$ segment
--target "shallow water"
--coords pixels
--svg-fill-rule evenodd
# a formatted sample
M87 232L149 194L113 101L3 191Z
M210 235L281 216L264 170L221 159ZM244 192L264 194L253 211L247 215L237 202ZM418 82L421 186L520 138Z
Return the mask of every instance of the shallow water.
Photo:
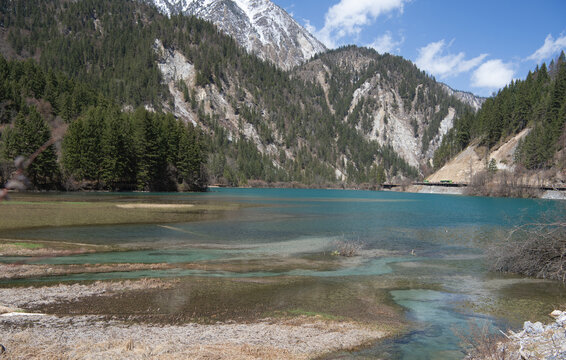
M553 216L564 218L566 206L561 202L544 200L506 199L367 191L268 189L216 189L206 194L102 194L104 201L144 201L185 203L200 202L234 202L250 205L208 220L188 223L60 227L7 231L2 237L13 239L49 240L123 246L133 251L87 254L29 260L37 264L150 263L180 264L178 268L167 270L85 274L40 278L35 281L70 281L146 277L198 276L245 278L293 276L314 279L314 283L336 278L338 287L345 282L366 287L368 281L390 282L389 299L405 309L412 330L402 337L380 343L345 357L416 359L457 359L463 357L459 338L454 335L454 329L465 332L474 321L499 327L518 326L522 321L538 319L566 298L564 288L558 283L491 274L487 270L483 254L490 244L502 240L513 227ZM357 257L345 258L330 255L342 243L351 241L364 245ZM77 199L89 201L101 198L95 194L76 194ZM187 263L207 265L197 269L180 266ZM0 261L9 262L17 259L0 257ZM238 262L238 269L225 266ZM318 265L310 267L309 258ZM73 195L64 194L66 198L73 199ZM241 264L254 263L249 268Z

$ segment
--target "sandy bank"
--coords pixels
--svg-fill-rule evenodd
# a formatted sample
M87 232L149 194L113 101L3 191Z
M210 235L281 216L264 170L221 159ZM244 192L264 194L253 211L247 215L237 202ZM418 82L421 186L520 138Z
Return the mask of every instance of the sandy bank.
M194 207L194 204L166 204L144 203L130 203L128 204L117 204L116 207L126 209L185 209Z

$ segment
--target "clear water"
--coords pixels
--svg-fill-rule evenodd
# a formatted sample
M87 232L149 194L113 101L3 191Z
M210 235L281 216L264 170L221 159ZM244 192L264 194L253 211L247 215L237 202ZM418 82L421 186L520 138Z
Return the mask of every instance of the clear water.
M509 304L537 302L543 308L564 302L566 291L558 283L489 274L482 254L492 242L501 241L514 226L554 216L560 218L566 217L566 206L560 201L521 199L507 199L365 191L274 189L216 189L204 194L116 194L86 195L94 197L103 196L105 201L122 201L126 199L151 199L164 202L237 202L254 205L228 213L220 219L186 223L106 226L57 227L6 232L3 237L17 239L55 240L97 244L110 244L151 249L121 252L88 254L32 260L33 263L58 264L125 263L196 263L210 261L259 261L272 258L291 259L328 254L334 250L338 241L355 241L365 245L359 256L341 261L337 267L321 269L293 266L279 270L257 269L234 271L179 269L93 274L82 274L34 279L38 281L66 280L70 281L146 277L194 276L247 277L300 276L316 278L343 278L353 282L360 278L391 279L411 284L390 291L391 299L406 310L407 318L413 325L413 331L399 338L379 343L368 349L343 355L348 358L457 359L464 357L453 329L467 329L470 321L483 321L495 326L528 320L520 315L503 313L490 314L461 304L498 304L506 300ZM0 257L3 262L18 261L22 259Z

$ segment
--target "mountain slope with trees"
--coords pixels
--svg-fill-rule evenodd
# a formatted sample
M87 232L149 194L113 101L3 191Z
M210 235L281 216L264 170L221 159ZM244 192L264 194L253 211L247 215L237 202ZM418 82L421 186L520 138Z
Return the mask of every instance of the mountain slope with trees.
M222 34L214 25L196 18L179 15L168 18L152 8L134 1L84 0L77 2L37 0L4 1L0 1L0 49L8 59L34 59L43 74L43 93L19 95L26 101L33 98L51 105L53 118L69 126L59 158L63 176L78 183L99 184L111 188L130 188L133 181L139 189L164 189L155 177L174 168L168 177L178 179L173 183L192 183L189 175L178 176L183 168L172 153L180 154L175 131L170 113L177 119L177 130L182 124L191 124L204 132L199 136L208 155L202 158L210 183L242 185L255 180L270 182L298 182L312 186L325 186L338 183L354 186L364 183L374 186L390 179L416 178L427 171L427 163L447 128L462 115L473 110L445 92L439 84L404 59L362 48L348 47L325 54L288 73L248 53L231 38ZM87 134L91 134L96 145L110 138L114 145L100 146L100 154L111 154L115 146L129 146L136 161L123 159L102 160L106 170L93 172L88 163L76 163ZM176 150L159 150L168 153L168 165L152 163L152 156L142 159L144 152L152 153L153 147L171 147ZM6 134L14 127L16 113L8 108L1 112ZM54 96L49 88L67 82L66 90ZM146 144L138 137L155 135L155 145ZM156 173L142 170L147 162L161 169ZM115 132L130 132L132 138L120 139ZM146 107L143 117L135 108ZM402 147L408 141L412 147ZM142 142L148 148L140 150Z
M199 18L213 23L226 34L234 38L236 42L249 52L263 59L270 61L281 69L288 70L309 60L314 54L326 51L325 46L298 23L285 10L268 0L239 1L225 0L199 1L173 0L141 0L149 4L153 4L161 12L167 15L176 14L193 15Z
M526 170L526 175L547 171L545 182L566 181L561 174L566 174L566 56L563 51L558 59L552 61L549 65L543 64L527 75L526 79L514 81L499 91L495 97L486 100L481 110L476 114L469 113L458 120L444 138L441 147L434 153L434 168L439 169L453 156L470 146L476 147L484 159L486 169L495 171L499 168L514 170L519 175ZM512 164L500 164L491 157L500 147L519 133L522 135L511 160Z

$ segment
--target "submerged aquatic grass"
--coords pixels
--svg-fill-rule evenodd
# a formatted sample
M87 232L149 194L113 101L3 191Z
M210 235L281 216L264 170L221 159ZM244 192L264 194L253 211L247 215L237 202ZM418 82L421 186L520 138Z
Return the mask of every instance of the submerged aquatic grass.
M216 218L223 211L238 209L239 205L231 203L199 203L195 204L179 203L172 203L164 204L158 201L154 201L150 198L133 204L131 202L125 203L119 201L68 201L63 199L45 200L41 197L33 198L28 195L20 199L13 200L0 203L0 231L18 229L48 227L129 224L174 223Z

